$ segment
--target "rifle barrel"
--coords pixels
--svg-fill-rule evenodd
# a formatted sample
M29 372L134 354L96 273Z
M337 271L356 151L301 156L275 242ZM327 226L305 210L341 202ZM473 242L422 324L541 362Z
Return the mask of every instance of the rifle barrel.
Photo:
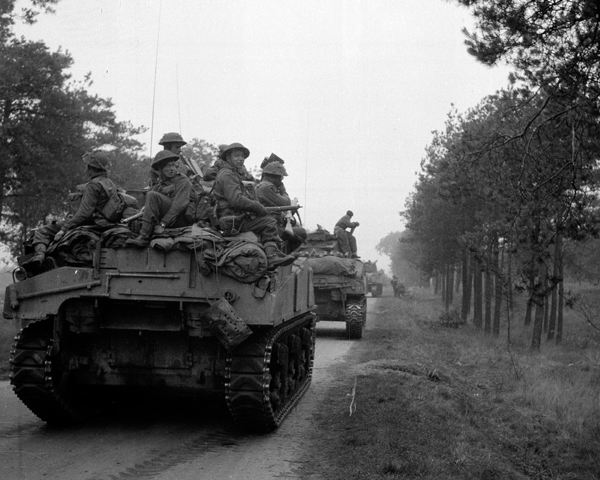
M300 208L302 207L298 205L293 205L291 206L281 206L269 207L265 207L267 211L272 212L296 211Z

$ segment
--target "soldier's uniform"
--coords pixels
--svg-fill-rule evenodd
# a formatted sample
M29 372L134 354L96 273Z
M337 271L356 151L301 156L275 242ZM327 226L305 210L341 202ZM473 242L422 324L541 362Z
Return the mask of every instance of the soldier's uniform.
M185 164L181 157L181 148L187 143L178 132L169 132L164 134L158 143L162 146L164 150L174 153L179 156L179 157L176 163L178 172L186 176L193 176L194 172ZM150 171L150 187L154 186L159 181L159 176L155 169Z
M336 224L334 229L334 233L338 239L341 248L343 253L354 258L358 258L357 251L357 244L356 239L353 234L346 230L347 227L351 229L359 226L359 222L351 222L352 213L348 210L347 214L340 218Z
M273 175L281 178L288 175L282 164L277 161L267 162L263 162L263 178L256 188L256 194L259 202L265 206L290 206L292 203L285 189L284 184L280 181L276 184L271 181ZM296 226L291 222L292 227L291 231L286 230L287 222L286 215L282 212L274 212L270 214L276 219L278 226L278 233L280 237L288 240L290 249L292 251L302 244L306 237L306 230L302 227Z
M216 212L222 230L242 232L250 231L256 234L260 241L264 245L265 251L270 268L291 264L296 258L283 254L277 247L278 236L277 224L274 218L269 216L264 206L257 201L250 199L242 182L245 169L242 164L236 168L233 163L238 150L242 152L245 159L249 156L249 149L238 143L233 143L222 150L221 157L224 163L216 178L212 193L217 203Z
M82 225L94 225L105 226L111 224L111 221L104 217L101 213L109 200L109 192L116 192L117 187L108 177L108 171L109 161L108 157L104 152L94 151L85 154L83 158L87 165L90 178L88 182L82 186L80 204L75 214L67 221L48 224L37 229L34 234L32 244L36 255L23 266L35 269L43 262L47 248L60 232L58 239L67 231Z
M217 217L220 219L224 217L240 217L239 223L232 226L239 232L252 231L258 236L261 243L266 244L270 242L274 243L278 240L276 220L265 213L264 207L259 202L252 200L247 196L246 191L242 183L243 176L230 165L225 163L224 167L218 173L213 190L213 195L217 202ZM247 211L257 216L244 215Z
M144 211L142 218L142 226L138 237L127 241L126 246L143 247L148 246L150 238L158 225L162 228L176 228L191 225L194 221L192 209L196 199L196 194L188 177L178 172L171 178L163 178L159 171L171 162L175 162L180 157L166 149L157 153L152 163L152 167L159 175L157 180L150 190L146 193Z
M280 188L270 181L264 178L256 187L256 192L259 202L266 206L291 206L291 201L285 189ZM274 216L281 216L279 212L276 212L278 215L272 214Z
M207 167L203 175L203 181L212 181L216 179L218 173L224 166L225 162L221 159L217 159L211 166ZM243 167L239 171L243 181L255 181L254 177Z
M188 177L178 172L172 179L164 180L159 180L146 195L143 222L147 221L156 224L162 224L166 227L176 228L188 225L193 223L193 219L189 214L188 207L194 203L194 190Z

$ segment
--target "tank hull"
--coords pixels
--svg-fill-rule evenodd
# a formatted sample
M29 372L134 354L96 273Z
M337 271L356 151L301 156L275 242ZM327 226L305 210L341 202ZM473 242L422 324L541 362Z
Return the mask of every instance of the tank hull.
M61 267L9 286L6 291L4 317L21 327L13 348L11 384L19 397L41 419L51 423L68 423L86 418L100 407L99 399L114 392L135 391L192 395L219 394L226 400L236 421L250 430L267 431L276 428L310 383L314 353L315 303L311 270L307 261L300 259L293 264L270 272L255 282L248 284L218 273L202 274L194 251L174 251L166 253L150 249L98 249L93 267Z

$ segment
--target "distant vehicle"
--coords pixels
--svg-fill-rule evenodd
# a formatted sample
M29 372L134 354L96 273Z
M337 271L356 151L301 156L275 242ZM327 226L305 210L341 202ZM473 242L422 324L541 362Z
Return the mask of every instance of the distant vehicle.
M308 258L300 258L290 265L268 270L266 256L252 233L225 239L218 231L193 225L176 232L145 249L116 248L119 243L115 237L85 228L79 229L79 237L50 251L40 271L28 277L21 268L15 275L22 280L6 287L4 317L21 325L11 353L11 383L17 396L39 418L51 424L62 424L78 422L99 411L107 398L118 398L120 393L200 395L210 393L221 394L238 426L251 431L266 432L277 428L310 385L315 347L315 298Z
M313 270L313 280L316 306L317 320L342 321L346 323L346 331L349 339L361 339L366 324L367 306L366 296L367 292L367 274L364 262L356 258L346 258L341 254L338 243L337 238L324 229L319 229L314 232L308 233L305 243L298 251L300 256L308 257L309 263Z
M372 297L378 297L382 295L383 289L383 273L379 272L377 268L377 262L366 261L365 265L367 280L367 289L368 293L371 293Z

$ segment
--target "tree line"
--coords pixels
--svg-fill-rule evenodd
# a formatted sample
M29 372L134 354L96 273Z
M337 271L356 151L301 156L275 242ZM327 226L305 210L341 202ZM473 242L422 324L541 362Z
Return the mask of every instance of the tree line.
M407 251L426 275L443 279L440 286L446 305L450 305L457 277L463 286L461 315L465 320L473 304L473 319L476 327L498 334L503 297L510 303L513 289L525 291L529 298L525 323L533 323L531 348L539 349L545 320L548 338L559 342L562 337L562 310L565 299L563 288L565 247L598 236L600 215L598 190L600 147L600 82L600 4L596 1L529 1L455 0L471 9L477 22L474 33L466 31L468 51L480 61L492 65L502 60L515 68L507 87L485 98L475 107L464 113L450 111L443 131L435 132L421 165L422 171L402 213L407 226L400 250Z

